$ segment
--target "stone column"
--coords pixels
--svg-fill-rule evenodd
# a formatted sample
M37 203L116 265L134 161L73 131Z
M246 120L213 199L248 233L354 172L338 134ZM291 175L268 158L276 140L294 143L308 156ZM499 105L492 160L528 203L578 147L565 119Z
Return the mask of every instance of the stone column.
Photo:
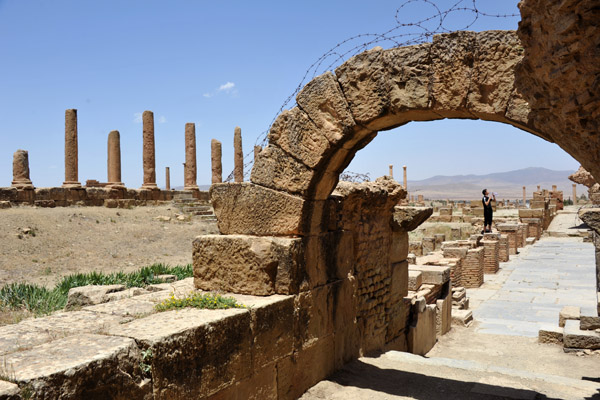
M235 127L234 134L234 182L243 182L244 178L244 174L243 167L244 169L243 160L243 153L242 144L241 127Z
M156 189L157 187L156 181L155 158L154 124L153 112L149 111L144 111L142 116L143 124L143 172L144 172L142 189Z
M523 191L523 204L525 207L526 203L526 186L524 186L522 187Z
M222 183L222 161L221 163L222 151L221 142L215 139L211 139L211 153L212 175L212 183Z
M555 192L557 191L557 185L552 185L552 191Z
M537 191L540 192L541 191L541 187L539 184L537 187Z
M393 180L393 166L391 163L389 166L389 175Z
M576 186L576 184L572 184L573 198L573 204L576 205L577 203Z
M121 179L121 163L120 140L120 135L119 131L115 130L109 133L108 138L108 143L107 147L108 151L107 160L107 179L109 187L125 187Z
M170 169L169 167L165 167L165 172L166 174L165 179L166 185L165 183L165 188L166 190L170 190Z
M185 123L185 159L186 161L184 165L184 190L198 190L197 179L196 149L196 144L195 123Z
M259 154L262 150L262 147L258 145L257 145L255 146L254 147L254 160L255 162Z
M62 186L65 187L81 187L81 184L78 180L78 149L77 126L77 109L67 109L65 112L65 180Z
M30 174L28 158L28 152L24 150L19 149L14 153L13 158L13 177L12 186L20 189L29 188L34 188L30 179Z
M405 164L403 167L403 185L405 190L407 190L407 167Z

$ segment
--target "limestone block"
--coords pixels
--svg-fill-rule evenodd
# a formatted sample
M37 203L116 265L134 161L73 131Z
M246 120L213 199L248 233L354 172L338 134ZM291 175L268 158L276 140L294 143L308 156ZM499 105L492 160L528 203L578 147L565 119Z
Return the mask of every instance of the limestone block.
M431 350L437 341L436 332L436 319L437 305L427 305L423 312L417 314L412 318L417 319L409 326L407 335L408 347L408 351L413 354L424 355Z
M414 265L416 265L416 260L417 258L415 254L409 253L407 256L406 260L409 264Z
M298 197L250 183L226 183L222 184L213 184L210 190L211 202L217 217L219 230L223 234L245 234L265 236L270 235L295 235L302 232L302 220L304 200Z
M394 209L394 218L392 224L392 230L408 232L415 229L429 218L433 213L433 209L429 207L428 208L422 207L412 207L396 206Z
M408 290L413 291L418 291L422 284L422 272L413 269L413 268L412 264L409 268L408 273Z
M150 393L151 387L140 385L143 378L139 366L141 355L135 341L129 338L87 334L80 334L36 346L32 348L5 356L3 363L13 376L16 382L29 385L33 391L33 398L54 399L81 399L104 398L143 398Z
M76 287L69 290L67 303L64 309L68 310L73 308L104 303L110 300L107 294L125 290L125 285L88 285L86 286Z
M591 188L596 182L593 176L581 166L580 166L578 170L574 173L568 177L568 179L576 183L578 183L583 185L589 188Z
M578 213L580 219L584 222L597 234L600 234L600 208L582 208Z
M0 380L0 399L5 400L19 400L21 399L19 386L14 383Z
M305 292L301 292L296 298L295 308L296 312L294 323L295 347L296 350L308 347L320 340L333 334L333 298L332 287L330 284L314 288Z
M252 370L258 370L280 359L293 353L295 331L291 328L295 323L295 296L272 295L263 297L233 294L230 296L234 298L240 303L246 305L249 309L251 316L252 346Z
M435 238L433 237L424 237L422 240L423 251L423 255L427 255L435 250Z
M112 315L117 315L125 317L129 316L136 317L143 316L155 312L155 308L156 303L146 300L142 300L130 298L123 298L125 299L116 300L83 308L83 310L98 313L102 313Z
M333 316L334 321L335 367L338 368L346 363L359 357L360 347L360 336L357 322L358 306L358 300L356 294L358 285L355 277L349 274L348 278L337 282L332 285L334 311Z
M563 339L565 348L590 349L600 349L600 333L593 331L581 330L579 327L579 321L575 320L566 320L564 328Z
M418 271L422 273L422 284L442 285L450 280L450 268L446 266L424 265L413 265L415 266L410 266L410 270L414 271Z
M559 327L564 327L565 325L566 320L572 319L573 320L579 320L580 318L580 314L581 312L580 307L572 306L564 306L559 313L559 319L558 321Z
M392 303L399 302L407 295L409 288L408 289L409 283L409 266L407 261L403 261L396 263L392 263L391 268L390 291L390 298Z
M450 291L447 296L443 299L438 299L436 302L437 311L436 314L436 328L437 336L441 336L445 334L450 331L451 327L452 317L452 295Z
M19 325L40 330L46 330L50 332L55 332L57 336L64 336L85 333L99 333L104 332L110 327L127 321L128 319L116 315L98 314L87 311L75 311L71 312L59 312L46 317L24 320Z
M548 325L541 328L538 332L538 343L548 343L559 344L563 342L563 328L552 325Z
M410 253L415 255L416 256L421 256L423 255L422 242L420 241L409 241L409 251Z
M307 113L310 118L330 143L336 144L343 140L345 135L349 134L356 125L345 97L341 90L340 86L334 75L329 71L309 81L298 94L296 98L297 103L302 110Z
M473 319L472 311L471 310L463 309L453 309L452 312L452 321L454 324L463 326L467 327L472 323Z
M314 287L322 285L329 281L339 279L345 279L354 266L354 240L352 231L335 231L318 235L305 237L303 243L304 247L305 259L306 278L310 287Z
M0 201L15 201L17 198L17 194L18 190L15 188L9 187L11 188L5 187L1 187L0 190Z
M277 362L277 373L278 399L298 399L306 390L331 374L334 370L334 348L333 335L318 341L290 356L289 356Z
M243 309L213 310L187 309L163 312L110 328L108 334L128 337L134 339L145 348L151 348L153 355L151 363L155 398L201 398L223 389L235 382L248 378L252 374L251 348L252 340L250 311Z
M255 161L251 175L251 182L265 187L303 196L307 196L309 187L315 173L315 171L300 162L274 144L270 144L259 153Z
M392 231L392 239L390 253L390 262L393 263L400 262L406 260L409 250L409 238L407 232L397 231Z
M596 315L588 315L582 314L580 317L580 329L585 330L591 330L600 329L600 317Z
M302 239L294 238L259 237L240 235L206 235L196 238L193 244L194 284L196 288L204 290L219 290L228 292L257 295L284 294L297 293L303 276L300 266L303 258L303 252Z
M253 370L253 375L241 381L231 385L206 398L208 400L277 400L277 373L276 364L272 363L261 369Z
M284 110L276 119L271 127L269 134L269 145L277 145L280 149L289 154L310 168L315 168L321 161L330 148L330 144L324 134L315 124L304 111L297 107L290 110Z

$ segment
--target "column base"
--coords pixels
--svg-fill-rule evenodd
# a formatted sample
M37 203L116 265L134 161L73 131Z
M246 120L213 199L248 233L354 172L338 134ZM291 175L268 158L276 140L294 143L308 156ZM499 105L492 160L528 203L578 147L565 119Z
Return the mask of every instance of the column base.
M199 187L196 185L192 186L184 186L183 190L188 191L199 191Z
M21 181L12 181L10 186L18 189L34 189L34 187L31 181L29 180L25 180Z
M125 189L126 187L123 182L109 182L106 186L106 188L111 189Z
M62 185L63 188L81 188L82 186L80 182L74 181L64 181Z
M141 189L150 190L152 190L159 189L156 183L144 183L141 187Z

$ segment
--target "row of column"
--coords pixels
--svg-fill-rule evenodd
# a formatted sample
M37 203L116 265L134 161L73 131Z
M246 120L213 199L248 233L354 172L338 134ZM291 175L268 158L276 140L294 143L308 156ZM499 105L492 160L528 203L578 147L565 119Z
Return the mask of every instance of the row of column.
M77 109L67 109L65 113L65 180L62 187L77 188L81 187L78 177L78 150ZM153 112L144 110L142 117L143 127L143 180L142 189L158 189L156 182L154 125ZM196 146L195 123L185 123L185 141L184 190L198 190L197 179ZM115 130L109 133L108 138L107 172L108 186L118 188L126 187L121 180L121 164L120 135L119 131ZM18 188L34 188L30 178L28 151L18 149L13 156L13 177L12 186ZM236 167L236 181L243 180L243 155L241 145L241 129L237 126L235 131ZM220 166L220 143L218 143L219 149L218 162ZM238 164L241 165L241 173L238 169ZM216 163L213 155L213 165ZM213 169L213 182L215 178ZM171 186L169 181L166 186ZM167 180L169 175L167 168ZM215 144L213 139L213 149Z

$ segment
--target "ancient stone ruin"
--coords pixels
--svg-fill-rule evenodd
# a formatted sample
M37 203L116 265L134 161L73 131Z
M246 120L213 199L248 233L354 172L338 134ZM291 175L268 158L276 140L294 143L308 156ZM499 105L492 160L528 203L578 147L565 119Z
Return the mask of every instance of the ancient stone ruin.
M268 145L257 153L249 182L244 182L240 135L236 129L235 183L222 183L221 145L211 142L213 174L210 199L216 213L220 235L199 236L193 243L194 288L231 292L251 308L210 313L192 309L148 315L134 320L128 313L135 308L143 316L151 310L156 299L168 296L167 290L50 317L38 325L19 323L12 337L33 338L60 325L65 333L75 318L89 322L87 327L42 345L31 338L32 349L22 350L14 339L4 359L20 371L14 380L53 395L63 391L69 398L95 398L107 393L114 397L147 398L263 398L293 399L343 365L359 356L393 349L423 354L450 328L453 309L465 311L468 307L463 288L482 284L484 272L496 272L499 262L538 238L562 200L562 192L537 189L529 210L519 210L519 220L497 225L500 232L449 241L438 235L421 242L421 253L442 249L442 257L409 265L411 246L407 235L433 211L395 206L406 197L406 187L385 176L372 183L353 184L337 180L354 156L380 132L411 122L451 118L482 119L507 123L559 145L595 176L600 176L597 124L598 97L593 95L598 54L592 50L598 36L592 11L592 0L546 4L538 0L521 1L522 19L519 31L457 32L434 36L432 43L389 49L374 48L357 55L333 71L314 78L297 94L297 107L282 112L271 128ZM144 184L139 195L158 200L162 194L156 189L153 113L144 111ZM33 371L41 353L47 363L76 346L80 351L68 370ZM67 112L70 158L64 184L77 185L76 144L73 151L73 113ZM600 209L592 209L582 218L599 233ZM24 196L25 190L14 188L1 196ZM151 364L149 376L141 371L140 362ZM451 207L438 216L454 219ZM151 348L152 360L142 357Z

